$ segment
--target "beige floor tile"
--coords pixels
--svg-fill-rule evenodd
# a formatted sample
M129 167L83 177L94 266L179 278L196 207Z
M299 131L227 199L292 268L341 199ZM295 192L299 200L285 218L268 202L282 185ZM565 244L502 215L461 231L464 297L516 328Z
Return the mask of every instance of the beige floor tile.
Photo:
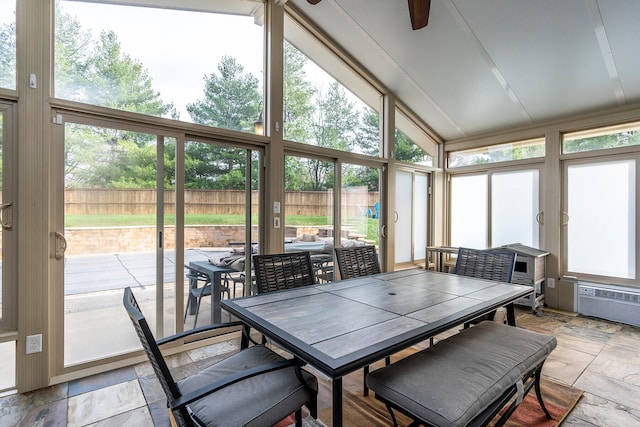
M590 371L585 371L575 383L575 387L605 399L613 401L626 407L633 408L637 408L640 401L640 388L618 379Z
M640 327L638 327L623 325L619 331L610 339L609 344L629 348L637 351L640 347Z
M145 405L145 407L138 408L92 424L88 425L88 427L113 427L111 426L126 427L153 426L153 420L148 409Z
M578 351L558 345L547 359L543 367L543 374L568 385L573 385L593 360L594 356L584 352Z
M68 405L68 424L70 427L77 426L83 426L98 422L129 411L146 406L147 405L137 379L69 398Z
M596 426L622 426L627 427L640 426L640 411L630 408L626 408L616 403L589 393L585 393L562 426L574 425L579 426L591 425Z
M586 372L590 372L596 374L604 376L611 377L624 382L631 386L637 386L640 393L640 357L638 357L637 349L633 350L623 347L607 345L589 366ZM638 401L640 404L640 395Z
M558 344L564 348L575 350L595 356L599 354L605 346L605 344L600 342L593 341L572 335L566 334L556 334Z

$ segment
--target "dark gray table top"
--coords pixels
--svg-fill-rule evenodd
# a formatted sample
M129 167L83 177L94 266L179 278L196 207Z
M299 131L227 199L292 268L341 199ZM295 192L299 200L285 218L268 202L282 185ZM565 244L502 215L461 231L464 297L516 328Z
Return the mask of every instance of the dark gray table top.
M513 302L532 291L531 287L476 279L448 274L413 269L389 273L230 300L221 301L224 308L273 340L279 345L307 362L332 378L337 378L496 308Z

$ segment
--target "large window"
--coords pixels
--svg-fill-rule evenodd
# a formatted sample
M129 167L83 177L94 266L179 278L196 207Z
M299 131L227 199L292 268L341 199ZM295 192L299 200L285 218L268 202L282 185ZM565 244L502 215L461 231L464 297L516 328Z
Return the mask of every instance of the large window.
M311 253L315 274L319 281L333 280L333 251L335 235L334 210L334 179L336 171L335 162L291 155L286 155L285 160L285 190L284 213L285 240L284 244L285 252L298 251L307 251Z
M13 130L13 105L0 103L0 220L1 224L0 233L0 360L4 361L0 365L0 392L15 385L16 351L16 342L17 334L13 335L17 329L17 277L16 273L17 263L17 240L14 210L16 203L15 195L16 171L15 151L16 145Z
M261 2L209 2L205 10L157 8L62 0L56 3L55 53L55 97L123 110L176 119L221 128L253 133L255 122L263 108L263 39L264 27L256 24L264 11Z
M499 246L514 243L519 243L537 248L539 247L539 219L541 215L539 207L539 170L532 170L514 171L494 173L491 176L491 246Z
M284 112L283 135L287 140L340 150L376 156L381 156L380 115L380 105L381 95L292 19L285 19L284 67Z
M482 164L495 163L517 160L536 158L540 158L545 156L545 138L537 138L535 139L494 145L476 148L467 150L453 151L448 154L448 167L451 168Z
M486 174L454 176L451 179L450 190L451 199L450 210L450 245L455 246L461 246L482 249L488 247L488 179Z
M418 164L431 167L435 166L434 161L436 150L436 143L412 120L405 114L396 107L395 114L395 121L396 127L394 135L395 149L393 157L399 161Z
M0 88L15 89L16 87L16 0L0 0Z
M377 246L379 242L378 234L380 215L380 169L351 164L342 164L341 210L342 238L340 246L346 246L364 244L373 244Z
M150 326L158 338L176 332L175 305L175 209L171 189L175 183L175 138L166 138L153 134L75 123L65 123L64 232L66 243L64 271L64 367L128 352L138 348L139 344L128 320L120 315L122 291L127 285L136 288L136 297L144 312L151 314Z
M428 239L428 214L429 188L428 175L410 171L397 171L396 176L396 209L392 219L395 223L395 261L398 266L402 264L411 265L425 259Z
M494 247L514 243L519 243L538 248L539 244L540 225L542 214L540 207L539 169L531 169L500 171L492 171L485 173L451 176L451 245L478 248Z
M571 274L605 276L626 279L636 279L636 226L637 222L636 187L636 170L637 158L624 158L586 162L568 162L566 166L566 195L564 219L566 226L566 270Z
M626 124L570 133L565 134L563 138L563 153L567 154L571 153L598 150L620 147L631 146L640 144L640 122Z

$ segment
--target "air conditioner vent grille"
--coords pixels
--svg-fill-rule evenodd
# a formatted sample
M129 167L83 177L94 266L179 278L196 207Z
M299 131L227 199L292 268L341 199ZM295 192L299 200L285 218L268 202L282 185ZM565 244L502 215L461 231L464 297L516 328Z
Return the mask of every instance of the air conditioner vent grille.
M616 291L611 290L599 289L596 288L594 296L600 298L612 299L620 301L638 304L640 301L640 294L635 294Z
M611 285L578 283L578 293L577 291L578 312L584 315L593 316L638 326L640 326L640 292L636 292L632 289L628 291Z

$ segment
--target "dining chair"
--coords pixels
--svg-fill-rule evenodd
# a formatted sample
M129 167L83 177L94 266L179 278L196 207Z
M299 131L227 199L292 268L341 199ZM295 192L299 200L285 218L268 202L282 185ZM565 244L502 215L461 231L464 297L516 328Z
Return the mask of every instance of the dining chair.
M336 257L341 279L347 279L365 276L373 274L377 274L381 272L378 258L375 247L376 246L370 245L365 246L345 247L335 248Z
M503 282L511 283L515 262L516 254L513 252L494 250L483 250L459 247L454 273L459 275Z
M517 255L513 252L487 249L483 250L461 247L459 247L454 273L459 275L502 282L511 283ZM488 315L475 320L470 323L476 323L485 318L493 320L497 311L493 311ZM468 322L465 326L465 328L469 326Z
M192 301L196 303L194 323L194 328L196 327L202 298L206 296L211 296L213 287L209 275L197 271L185 264L185 269L187 270L186 277L189 282L189 295L185 309L184 322L186 323L187 316L191 307ZM228 286L223 284L222 289L222 294L226 293L228 298L230 296L230 290Z
M315 284L315 278L310 256L310 252L295 252L293 253L253 255L253 264L258 294L263 293L311 285Z
M128 286L124 291L123 304L132 322L144 350L166 397L172 425L185 426L216 426L220 425L247 426L272 426L295 412L296 426L302 426L302 407L306 406L313 418L317 418L317 380L315 376L300 367L304 364L298 359L286 359L262 345L249 346L247 326L240 321L210 325L156 340L131 290ZM175 381L160 350L162 345L190 338L197 339L199 334L204 338L210 336L210 331L225 328L227 332L236 332L238 327L242 328L241 350L205 369L179 380Z

